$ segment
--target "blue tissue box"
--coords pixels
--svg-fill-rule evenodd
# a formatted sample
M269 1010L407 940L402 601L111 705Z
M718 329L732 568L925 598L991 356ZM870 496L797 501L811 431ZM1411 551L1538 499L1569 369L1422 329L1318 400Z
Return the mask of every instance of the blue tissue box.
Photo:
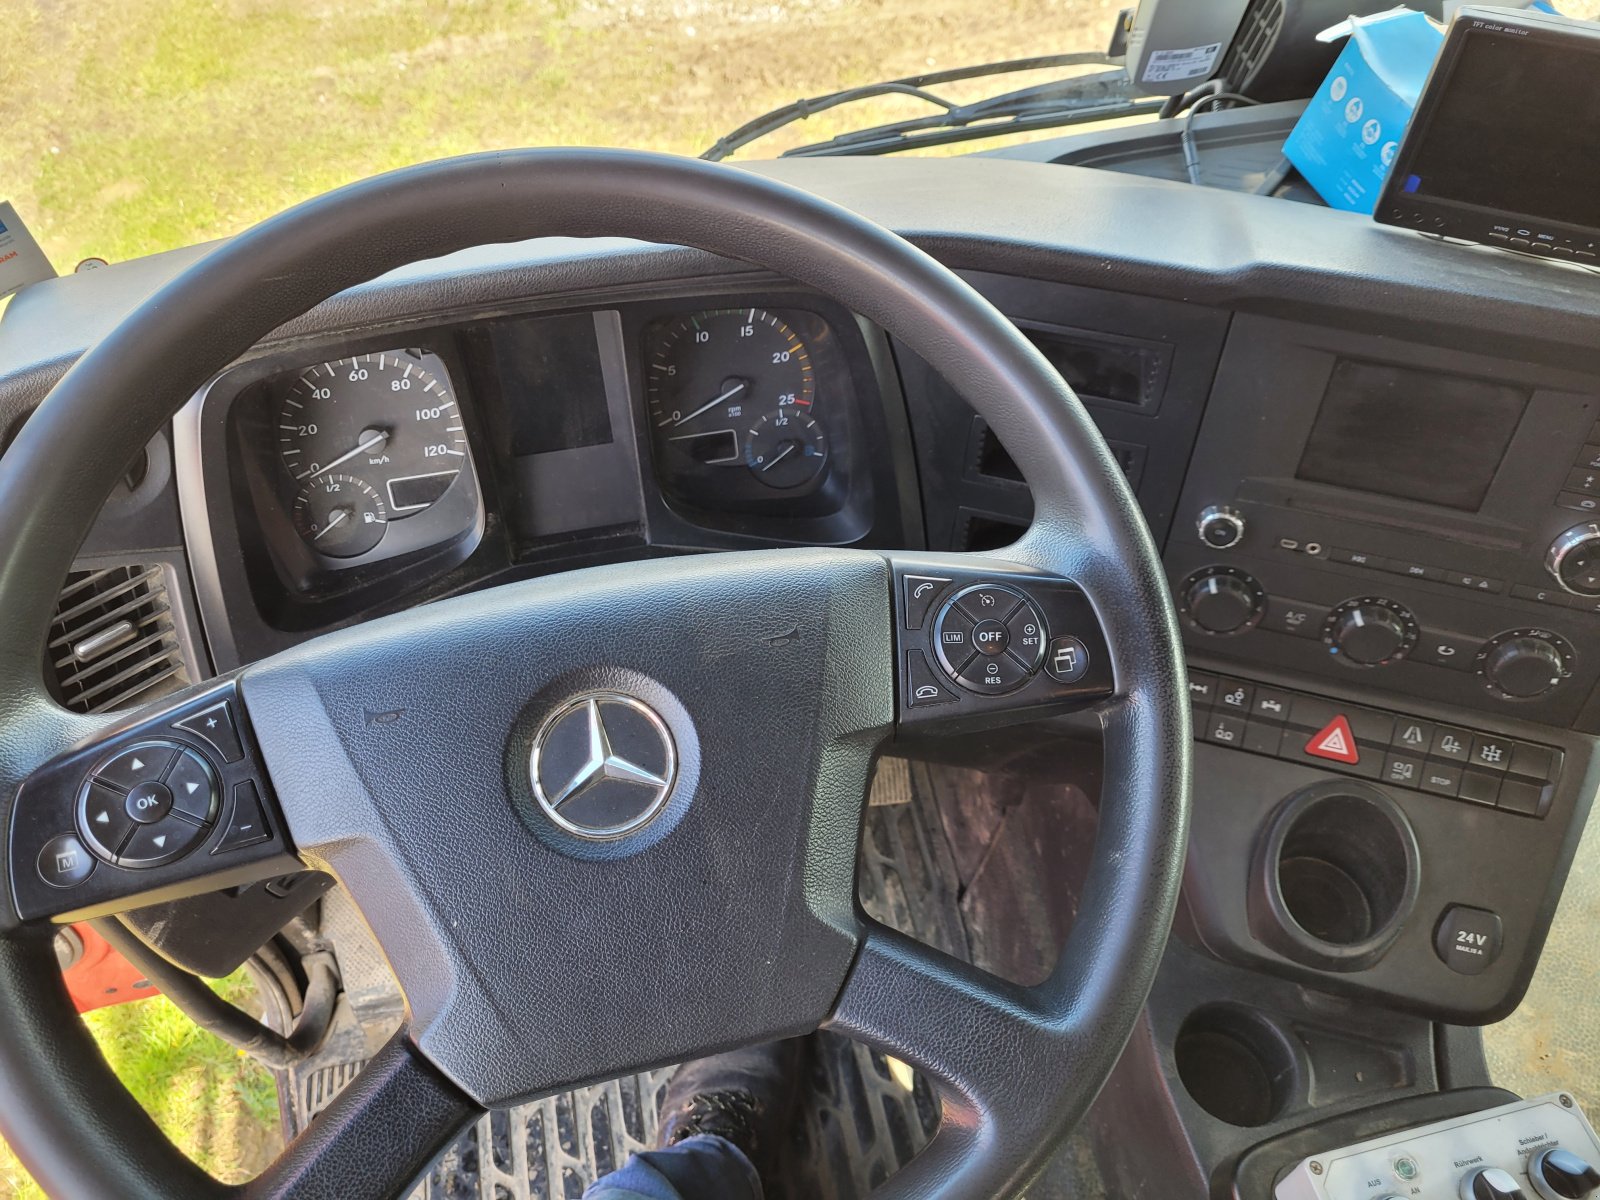
M1354 212L1371 213L1431 67L1443 43L1443 32L1422 13L1402 9L1348 21L1349 40L1285 143L1284 154L1330 206Z

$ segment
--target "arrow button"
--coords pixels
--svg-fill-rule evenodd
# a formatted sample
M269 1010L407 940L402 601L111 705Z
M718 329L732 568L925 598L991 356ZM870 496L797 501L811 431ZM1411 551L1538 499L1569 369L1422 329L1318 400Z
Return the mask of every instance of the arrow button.
M208 824L215 820L220 801L220 793L215 782L215 773L202 756L195 751L185 749L167 777L167 786L174 798L174 812L201 824Z

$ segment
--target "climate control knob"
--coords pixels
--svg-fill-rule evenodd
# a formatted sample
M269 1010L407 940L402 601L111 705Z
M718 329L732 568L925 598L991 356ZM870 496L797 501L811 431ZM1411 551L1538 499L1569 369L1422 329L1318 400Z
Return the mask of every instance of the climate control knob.
M1549 692L1569 674L1572 651L1564 639L1547 630L1524 629L1504 632L1487 642L1476 657L1475 667L1486 687L1499 697L1515 699L1531 699Z
M1600 523L1591 522L1564 530L1550 545L1546 558L1546 568L1559 585L1568 592L1585 597L1600 597Z
M1243 515L1228 505L1211 505L1201 510L1197 522L1197 529L1201 542L1214 549L1228 549L1238 545L1243 539L1245 524Z
M1600 1189L1600 1170L1570 1150L1556 1147L1541 1151L1530 1161L1528 1174L1534 1188L1544 1200L1584 1200Z
M1380 598L1366 598L1346 602L1335 608L1328 618L1323 639L1333 653L1352 665L1366 667L1386 665L1404 658L1415 643L1418 633L1417 623L1411 613L1398 603Z
M1183 590L1183 609L1190 621L1203 632L1214 635L1226 635L1238 633L1253 627L1261 618L1265 603L1264 593L1259 583L1246 573L1233 568L1217 567L1204 570L1189 578Z

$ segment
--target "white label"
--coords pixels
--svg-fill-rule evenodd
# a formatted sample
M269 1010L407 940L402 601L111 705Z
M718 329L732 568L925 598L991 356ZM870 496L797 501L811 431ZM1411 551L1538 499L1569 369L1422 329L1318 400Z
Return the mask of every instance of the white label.
M0 297L8 295L31 283L55 277L56 273L44 253L17 215L13 205L8 202L0 202Z
M1222 48L1222 42L1188 48L1160 50L1152 52L1146 62L1142 80L1148 83L1163 83L1210 75Z

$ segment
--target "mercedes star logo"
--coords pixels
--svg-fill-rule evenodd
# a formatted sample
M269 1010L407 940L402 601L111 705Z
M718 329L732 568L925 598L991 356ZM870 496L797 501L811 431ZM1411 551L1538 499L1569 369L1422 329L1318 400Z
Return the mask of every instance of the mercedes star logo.
M641 828L660 813L672 791L677 766L674 742L666 725L657 713L636 698L613 692L594 692L574 698L549 717L535 736L529 765L534 796L544 811L560 828L584 838L600 840L615 838Z

